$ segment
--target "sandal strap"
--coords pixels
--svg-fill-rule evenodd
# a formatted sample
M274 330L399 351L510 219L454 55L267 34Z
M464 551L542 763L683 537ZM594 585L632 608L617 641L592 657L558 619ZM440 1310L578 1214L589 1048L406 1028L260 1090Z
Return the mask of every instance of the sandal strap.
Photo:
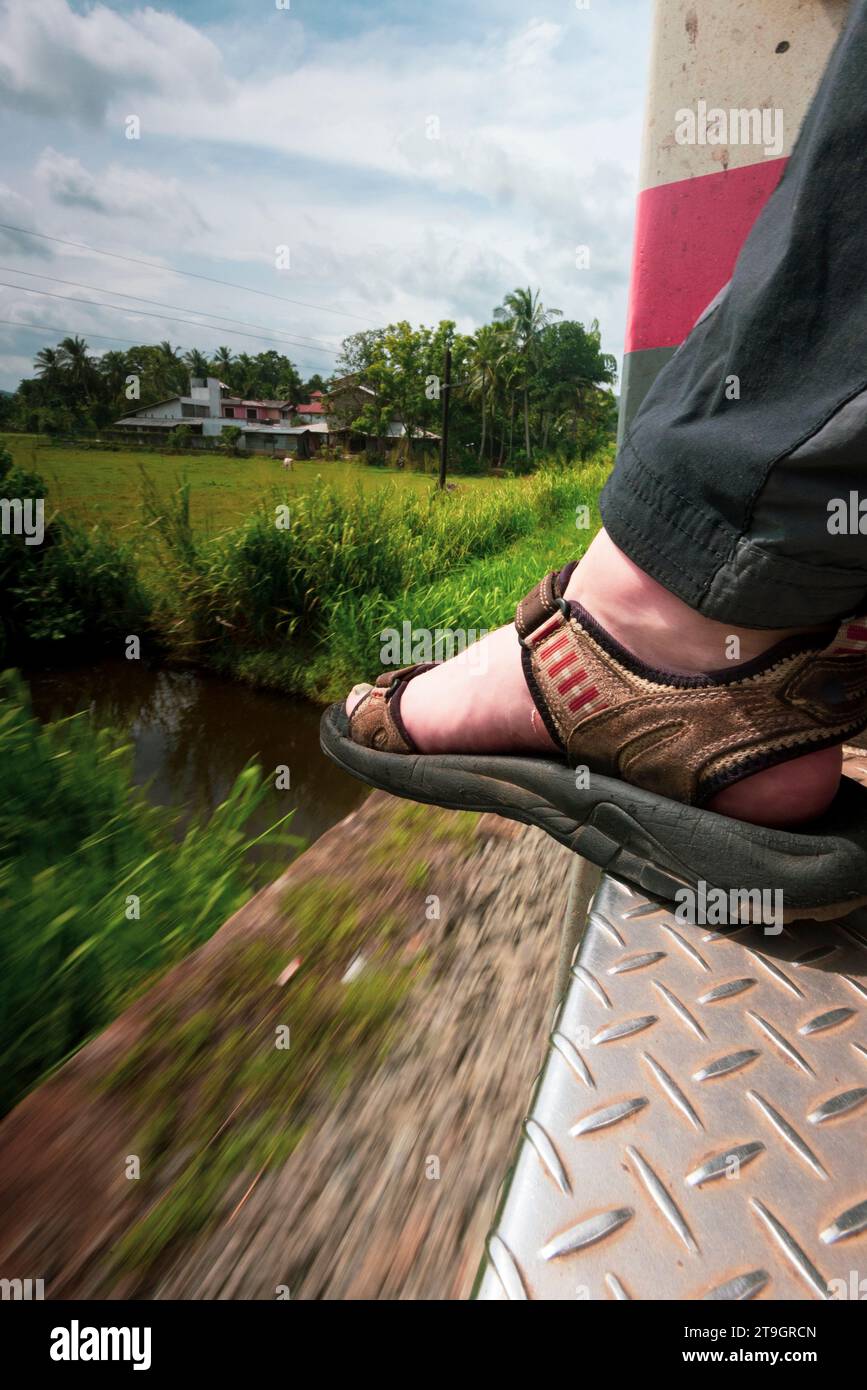
M534 593L539 602L524 606L524 633L519 625L525 677L540 716L570 762L683 802L702 805L718 791L748 775L818 749L843 743L867 727L867 618L846 619L831 639L788 638L754 661L706 675L686 676L649 667L620 645L577 603L557 605L549 574ZM542 620L533 628L526 623L527 613ZM555 599L554 611L545 600L549 595Z
M385 688L391 691L392 696L396 693L395 687L436 666L438 662L429 662L425 663L418 663L401 668L381 672L377 677L375 683L377 687Z
M522 645L531 633L538 629L546 618L559 611L564 611L565 605L560 586L560 576L558 571L551 571L518 603L515 620L515 625Z
M419 752L401 719L400 702L407 683L412 679L440 663L428 662L383 672L377 677L375 686L357 703L349 717L349 734L354 742L381 751L405 754Z

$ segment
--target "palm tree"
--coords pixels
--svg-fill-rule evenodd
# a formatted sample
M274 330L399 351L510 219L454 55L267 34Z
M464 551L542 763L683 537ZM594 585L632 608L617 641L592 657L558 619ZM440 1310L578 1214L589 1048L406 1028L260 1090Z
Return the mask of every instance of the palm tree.
M60 343L57 350L58 365L62 374L75 394L80 398L88 398L96 375L95 363L91 357L88 345L85 340L76 335L65 337Z
M130 363L126 352L115 350L110 350L103 353L97 363L97 369L105 385L108 396L112 400L121 395L126 383L126 378L131 370Z
M485 325L478 330L471 340L472 350L468 391L471 398L479 401L482 424L479 458L480 465L484 456L487 434L487 424L489 408L493 414L493 405L499 381L499 376L504 353L508 348L501 325Z
M51 387L56 385L63 369L63 360L58 350L50 347L45 347L38 352L34 359L34 367L37 374L46 386Z
M156 386L160 393L168 395L174 392L183 392L186 382L182 357L179 349L174 348L169 341L164 340L158 344L156 351Z
M207 358L199 349L191 349L184 354L183 361L189 372L191 377L202 378L207 378L211 369Z
M510 466L512 461L515 403L515 387L520 378L521 364L514 347L513 341L510 335L506 341L506 345L500 364L498 385L503 404L503 426L499 462L501 467L505 459ZM508 454L506 443L507 435L505 419L508 413ZM508 411L505 410L508 401Z
M234 356L231 350L226 346L219 346L216 351L213 358L212 365L213 369L222 377L226 379L231 375L231 371L234 360Z
M508 325L521 358L523 369L522 375L525 446L527 461L531 460L529 417L529 387L531 373L536 360L540 333L557 317L562 316L562 311L555 309L546 309L541 302L539 292L528 289L519 288L506 295L502 306L494 311L494 319Z
M256 379L257 375L256 364L248 353L242 352L237 357L234 366L238 392L243 396L252 397L257 394Z

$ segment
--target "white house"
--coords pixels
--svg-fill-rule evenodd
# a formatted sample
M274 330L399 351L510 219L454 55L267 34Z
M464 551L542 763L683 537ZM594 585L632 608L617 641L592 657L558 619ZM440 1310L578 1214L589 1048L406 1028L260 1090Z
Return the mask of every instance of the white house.
M114 430L128 436L166 438L181 425L190 428L193 441L218 438L228 426L241 430L240 446L252 451L309 453L327 432L327 425L311 424L302 416L299 423L292 403L287 400L246 399L236 395L216 377L190 378L189 395L175 396L135 409L115 422Z
M348 376L333 382L326 397L321 391L313 392L309 401L296 406L287 400L246 399L236 395L217 377L191 378L189 392L134 409L114 423L113 433L140 440L149 437L164 443L181 425L189 429L192 443L214 441L228 426L241 430L240 446L252 452L276 453L291 451L305 458L335 437L355 448L385 449L390 442L406 438L407 432L402 422L392 420L380 438L369 438L350 431L351 421L358 416L366 403L375 400L375 392L356 376ZM440 437L432 432L418 430L413 437L413 446L431 446Z

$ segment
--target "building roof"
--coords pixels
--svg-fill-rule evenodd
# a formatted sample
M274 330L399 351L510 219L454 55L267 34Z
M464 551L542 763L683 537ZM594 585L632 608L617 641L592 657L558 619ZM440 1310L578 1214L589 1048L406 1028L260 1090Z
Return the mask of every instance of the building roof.
M330 388L329 396L335 396L348 391L360 392L374 398L375 392L372 388L350 378L346 378L341 381L337 382Z
M277 435L281 435L289 433L302 433L318 427L310 425L298 426L290 426L284 422L272 421L238 421L236 422L225 422L234 424L244 433L263 433Z
M352 391L354 396L359 392L364 396L373 396L378 395L371 386L366 386L361 382L346 378L344 382L336 381L332 387L328 394L333 400L333 396L342 396L348 391Z
M311 401L305 404L298 404L296 407L296 413L301 414L325 414L325 409L321 401Z
M298 435L307 433L320 434L327 434L332 432L327 424L322 422L291 426L277 422L260 421L240 423L239 427L243 433L259 433L277 435Z
M346 389L351 386L360 384L360 373L350 373L342 376L333 378L328 388L329 395L338 389Z
M387 425L384 437L393 438L406 438L408 433L405 426L401 423L396 421L392 421ZM410 437L416 439L424 439L437 440L441 436L431 431L421 430L416 430Z
M184 425L194 428L201 428L203 421L203 417L176 417L172 416L149 418L133 414L119 419L114 422L114 427L126 425L132 425L157 428L161 429L174 428Z
M175 401L183 403L193 403L192 398L175 395L155 402L150 402L146 405L139 407L129 413L133 416L153 409L164 404L168 404Z

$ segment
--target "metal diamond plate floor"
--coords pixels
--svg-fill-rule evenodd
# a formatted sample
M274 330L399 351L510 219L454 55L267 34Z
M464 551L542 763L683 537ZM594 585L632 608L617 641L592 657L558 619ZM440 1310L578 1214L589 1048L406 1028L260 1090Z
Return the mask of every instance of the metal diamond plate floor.
M751 925L728 930L679 924L671 910L606 875L596 896L479 1278L476 1296L483 1299L814 1299L848 1295L867 1274L867 914L863 910L836 923L794 923L774 937Z

